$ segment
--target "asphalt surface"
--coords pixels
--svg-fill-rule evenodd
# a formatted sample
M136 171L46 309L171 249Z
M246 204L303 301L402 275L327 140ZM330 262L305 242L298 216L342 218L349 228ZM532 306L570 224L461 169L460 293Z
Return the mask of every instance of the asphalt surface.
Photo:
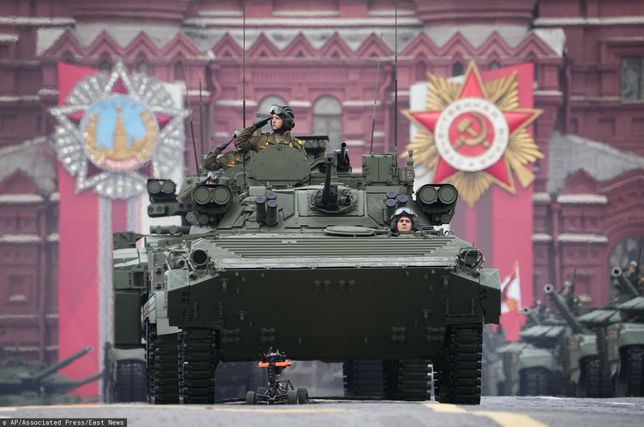
M306 405L249 406L242 403L230 403L211 405L163 405L155 406L144 404L99 404L13 407L0 407L0 426L12 427L12 418L127 418L127 426L146 427L173 426L185 427L252 426L270 427L313 426L375 426L413 427L418 426L471 426L475 427L500 426L540 427L545 426L604 427L633 426L642 427L644 423L644 398L594 399L583 399L544 397L484 397L480 406L439 404L435 402L361 401L328 400L314 399ZM27 425L14 423L14 426Z

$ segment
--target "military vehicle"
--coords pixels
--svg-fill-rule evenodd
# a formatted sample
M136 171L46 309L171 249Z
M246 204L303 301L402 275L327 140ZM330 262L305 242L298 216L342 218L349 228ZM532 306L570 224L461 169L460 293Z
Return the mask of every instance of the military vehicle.
M644 348L644 298L640 296L636 288L624 275L621 269L616 267L611 270L614 288L618 291L614 302L605 307L591 311L579 317L578 321L594 331L596 335L599 360L601 391L602 397L623 396L644 396L643 360Z
M270 348L277 348L296 360L319 360L345 363L345 391L350 397L367 395L377 398L427 399L429 363L437 370L438 401L476 404L480 402L482 324L499 322L500 290L497 270L482 268L484 259L481 251L440 227L451 222L459 193L449 184L424 185L414 193L413 156L409 156L406 167L399 167L395 153L364 155L361 172L353 173L345 146L325 156L326 137L303 138L308 158L296 149L281 144L250 153L246 164L229 169L212 184L198 177L188 177L178 199L175 184L169 180L149 180L147 187L151 202L147 213L153 217L182 215L185 227L159 227L145 239L148 266L144 289L115 300L116 325L123 318L123 328L115 328L115 344L145 336L148 396L152 403L214 403L216 370L220 362L255 361ZM408 235L390 236L391 216L401 206L414 212L417 231Z
M553 286L548 283L544 288L544 293L549 296L551 300L558 309L563 319L567 322L569 330L562 336L563 342L560 343L558 355L562 366L564 387L567 396L588 397L601 397L600 378L600 366L595 334L580 323L576 318L561 295L557 294Z
M55 404L80 402L80 397L65 394L81 386L100 379L104 373L99 373L80 380L73 380L66 376L58 374L57 372L92 350L92 347L87 347L82 350L50 366L46 366L40 363L9 360L0 366L0 406L14 406L44 404Z

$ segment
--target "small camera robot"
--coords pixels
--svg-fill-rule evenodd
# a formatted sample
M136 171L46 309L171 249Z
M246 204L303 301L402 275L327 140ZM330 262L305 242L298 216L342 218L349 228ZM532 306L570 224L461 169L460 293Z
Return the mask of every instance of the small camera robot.
M266 404L270 405L277 404L300 404L309 403L308 390L304 388L295 389L290 380L279 380L279 377L285 368L292 365L292 361L286 358L286 355L278 350L274 352L270 348L267 353L263 354L261 360L258 364L259 367L268 370L268 382L267 387L258 387L256 391L248 391L246 397L246 404Z

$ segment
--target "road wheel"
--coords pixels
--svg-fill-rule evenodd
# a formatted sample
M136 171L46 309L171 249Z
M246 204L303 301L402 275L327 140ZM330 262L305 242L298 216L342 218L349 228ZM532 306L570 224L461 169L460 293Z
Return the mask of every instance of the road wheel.
M122 360L117 362L116 373L116 382L114 392L114 402L142 402L146 401L146 369L145 362L141 360Z
M531 396L552 395L550 386L551 380L551 374L546 368L528 368L520 371L520 395L525 396Z
M577 395L579 397L587 397L596 398L601 397L601 383L600 362L598 357L586 357L581 362L580 382Z
M622 358L622 366L618 381L621 383L624 396L631 397L643 396L643 361L643 349L639 347L627 347L623 353Z
M352 360L343 363L344 386L345 396L349 398L360 399L384 399L384 387L383 364L383 360Z

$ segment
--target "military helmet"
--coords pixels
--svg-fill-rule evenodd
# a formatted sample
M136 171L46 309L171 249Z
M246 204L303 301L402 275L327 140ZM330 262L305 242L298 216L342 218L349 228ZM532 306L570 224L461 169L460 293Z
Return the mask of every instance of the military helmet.
M418 229L416 222L416 215L414 211L408 207L400 207L392 214L390 224L390 229L393 234L397 234L397 223L400 218L404 216L410 218L412 223L412 231L417 231Z
M291 107L284 105L283 106L277 105L271 105L269 112L272 116L274 114L282 118L283 123L281 127L274 131L278 133L283 133L290 130L294 128L295 124L294 119L294 113Z

